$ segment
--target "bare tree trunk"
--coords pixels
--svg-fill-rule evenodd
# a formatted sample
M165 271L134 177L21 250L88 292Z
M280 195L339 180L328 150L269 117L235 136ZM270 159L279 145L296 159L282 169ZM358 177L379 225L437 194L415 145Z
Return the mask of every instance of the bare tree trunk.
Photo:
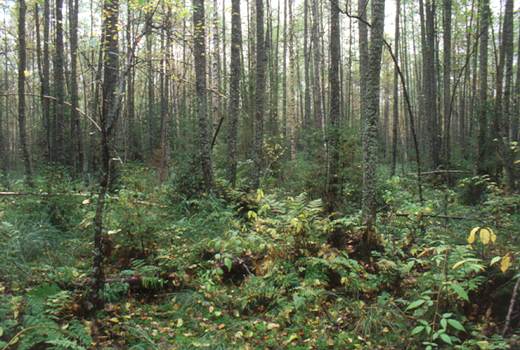
M513 11L514 7L513 0L507 0L503 25L502 42L500 48L500 55L497 69L496 88L496 96L495 109L493 121L493 136L496 140L497 152L504 171L506 186L506 191L510 193L515 192L515 183L516 179L514 166L514 155L511 151L508 138L509 134L509 122L506 117L503 106L505 97L503 84L504 82L504 71L510 56L512 61L513 49Z
M319 19L320 20L318 5L319 5L319 0L312 0L312 13L313 17L312 32L312 46L314 63L313 68L314 68L313 87L314 111L314 126L320 133L323 128L323 105L321 87L321 78L320 67L321 59Z
M147 30L146 31L146 50L147 72L147 109L148 133L148 142L149 154L152 155L156 146L156 126L155 115L154 72L154 68L152 59L153 41L152 27L153 21L153 15L148 15L146 21Z
M376 172L378 145L377 142L377 123L379 116L380 81L381 63L384 29L384 17L385 5L384 0L373 0L372 5L372 24L370 37L370 41L366 91L365 101L364 105L366 108L364 125L363 130L363 180L362 203L362 213L363 223L366 228L364 240L368 251L376 242L375 228L377 203L376 192Z
M193 24L194 28L193 45L194 62L195 66L196 84L197 109L199 133L200 157L205 190L210 191L213 186L213 175L211 155L211 149L209 135L209 130L207 110L207 93L206 68L205 17L204 0L193 0Z
M104 306L103 294L105 281L104 266L104 262L107 257L104 250L105 237L103 231L103 218L105 206L105 198L110 185L111 173L111 147L113 126L118 112L117 104L117 88L119 73L118 27L119 5L119 0L105 0L103 7L104 18L103 23L103 31L105 34L105 39L102 43L103 61L103 84L102 89L103 93L101 119L100 117L101 139L101 163L102 171L100 179L100 187L94 222L94 249L93 270L92 289L90 299L93 306L93 310L101 310Z
M232 21L230 75L230 87L228 129L228 179L234 187L236 181L237 159L237 148L238 126L240 111L240 89L241 57L242 38L240 4L240 0L232 0Z
M479 70L479 81L480 85L479 90L479 112L478 123L477 154L476 168L477 174L483 175L486 171L484 162L487 146L487 124L488 107L487 103L488 89L488 52L489 30L490 15L489 0L481 0L480 15L480 44L479 61L480 65Z
M25 0L20 0L18 8L19 11L18 16L18 122L20 142L25 171L26 181L29 186L33 187L32 170L32 163L28 144L26 126L25 95L25 85L26 63L27 60L26 55L26 5Z
M392 153L391 172L392 176L396 174L397 153L398 145L399 113L399 91L398 87L399 81L397 67L394 67L393 88L393 111L392 134ZM399 23L400 21L400 0L396 0L396 6L395 29L395 45L394 51L396 58L395 66L399 65L399 51L400 29Z
M436 39L435 26L435 5L434 0L426 0L425 6L425 44L422 48L423 54L423 65L424 77L423 77L425 101L424 105L426 118L428 127L428 134L429 144L428 146L432 168L437 168L440 164L440 157L439 153L440 145L440 130L438 122L437 103L437 84L436 73L435 44Z
M309 0L304 0L304 39L303 43L304 47L304 64L305 86L304 109L304 114L303 118L304 122L304 126L307 127L310 125L311 106L310 83L310 65L309 42L308 28L309 16L309 8L308 4Z
M263 0L256 0L256 76L255 99L255 106L256 110L255 115L255 127L254 150L254 161L253 188L259 188L263 162L263 153L264 125L265 91L265 81L266 59L264 31L264 11Z
M79 106L78 103L79 99L78 94L77 71L78 38L78 0L69 0L69 25L71 68L70 88L71 102L71 139L73 143L73 154L71 158L74 160L72 164L75 171L79 174L86 170L86 165L83 148L83 140L80 117L78 110Z
M517 49L518 51L517 54L517 61L516 80L513 97L514 101L514 106L511 117L511 140L518 141L520 136L519 132L520 114L520 30L519 33Z
M63 31L63 0L56 0L56 21L55 28L56 42L54 68L55 91L56 97L54 123L53 127L55 135L55 158L54 160L63 165L65 164L65 142L64 138L65 126L64 103L65 92L64 81L64 54Z
M330 111L329 115L327 144L328 154L328 168L327 191L327 207L330 212L334 211L337 207L340 196L339 161L339 130L340 108L340 86L339 77L340 55L341 50L340 41L339 7L338 0L330 0L331 11L330 28L330 58L329 77L330 99Z
M443 94L444 116L444 135L445 167L449 169L451 154L451 139L450 141L451 133L451 94L450 90L451 80L451 32L452 0L443 0L443 41L444 45L443 66L444 70L443 75Z

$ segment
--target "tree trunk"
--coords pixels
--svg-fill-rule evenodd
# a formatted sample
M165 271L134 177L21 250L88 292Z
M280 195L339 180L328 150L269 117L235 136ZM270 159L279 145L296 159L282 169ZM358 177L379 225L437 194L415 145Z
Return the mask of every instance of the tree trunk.
M399 51L400 29L399 23L400 19L400 0L396 0L396 6L395 29L395 45L394 51L396 59L394 70L393 85L393 111L392 134L392 153L391 172L392 176L396 174L397 153L398 145L399 114L399 91L398 87L399 81L397 66L399 63Z
M437 168L440 164L440 130L438 122L437 103L437 89L436 68L435 49L436 45L435 20L436 13L434 0L426 0L424 5L425 9L425 44L422 48L423 54L423 64L424 78L423 76L425 103L424 104L426 120L428 127L428 133L429 143L428 147L430 155L431 165L433 169Z
M319 5L319 0L312 0L312 13L313 17L312 34L312 40L313 60L314 58L313 67L314 69L313 86L314 114L314 128L320 133L323 128L323 105L321 87L321 81L320 64L321 60L319 20L320 20L318 5Z
M376 242L375 228L377 203L376 192L376 172L378 145L377 138L377 122L379 118L380 73L381 71L381 60L384 30L384 15L385 5L384 0L373 0L372 5L372 24L370 36L370 41L366 91L365 101L364 105L366 108L364 125L363 130L363 180L362 203L362 213L363 223L366 228L364 240L368 251Z
M209 130L207 110L208 106L207 101L206 58L206 46L205 41L206 37L204 0L193 0L193 34L193 48L196 82L196 94L199 135L200 155L201 167L205 190L210 191L213 186L213 175L211 155L211 148L209 136Z
M105 281L104 268L104 262L106 258L104 250L104 245L105 239L103 231L103 218L105 206L105 198L110 185L111 173L111 146L113 126L118 112L118 101L117 88L119 72L118 31L119 0L105 0L103 6L103 12L104 16L103 25L103 30L106 39L102 41L103 63L102 110L100 119L101 137L101 163L102 171L100 179L100 187L94 222L94 248L93 271L92 289L90 299L94 310L101 310L104 306L103 294Z
M26 126L25 94L26 59L26 5L25 0L20 0L18 4L19 15L18 18L18 121L20 144L25 171L26 181L29 186L33 187L32 176L32 163L28 144Z
M65 92L64 81L64 53L63 30L63 0L56 0L56 7L55 28L56 42L54 68L55 91L56 97L54 123L53 127L55 136L54 146L55 144L55 158L54 160L63 165L65 164L65 142L64 138L65 128L64 99Z
M236 181L237 159L237 148L238 126L240 111L240 91L241 55L242 40L241 25L240 0L232 0L231 54L230 69L229 105L228 132L228 179L234 187Z
M443 0L443 41L444 45L443 66L444 70L443 75L443 94L444 116L444 152L445 150L444 158L446 170L450 168L451 148L451 143L450 139L451 135L451 94L450 90L451 80L451 27L452 5L452 0Z
M255 105L256 109L255 114L255 120L254 155L254 163L253 186L255 188L259 188L263 162L263 156L264 122L265 82L266 58L267 58L264 46L265 42L264 33L264 11L263 0L256 0L256 74L255 97Z
M489 0L481 0L480 15L480 44L479 61L480 65L479 70L479 105L478 128L476 170L478 175L482 175L486 173L486 164L485 164L487 144L487 127L488 103L487 99L488 93L488 52L489 30L490 15Z
M340 41L339 7L338 0L330 0L331 11L330 26L330 58L329 77L330 99L330 109L328 127L328 140L327 144L328 148L328 168L327 191L327 207L330 212L334 211L338 206L338 201L340 197L339 160L339 127L338 123L340 118L340 92L339 71L341 50Z
M505 113L504 106L504 100L507 95L504 96L504 71L508 63L507 62L513 54L513 15L514 7L513 0L507 0L503 23L502 42L500 48L500 55L497 69L496 88L496 98L493 122L493 136L496 141L498 155L504 171L506 186L506 190L509 194L515 191L515 184L516 178L515 174L514 155L509 144L508 135L509 137L509 122Z
M77 75L77 63L78 41L78 0L69 0L69 25L70 47L70 53L71 61L70 65L71 69L70 87L71 103L71 126L71 139L73 143L73 156L71 157L73 160L73 169L79 174L86 170L86 166L83 149L83 141L80 118L78 110L79 106Z

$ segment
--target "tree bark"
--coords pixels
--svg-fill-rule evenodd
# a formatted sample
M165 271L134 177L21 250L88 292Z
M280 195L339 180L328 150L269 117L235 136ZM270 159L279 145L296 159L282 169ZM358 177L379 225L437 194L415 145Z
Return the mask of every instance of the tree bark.
M451 150L451 104L451 94L450 90L451 80L451 32L452 0L443 0L443 44L444 42L443 66L444 70L443 75L443 95L444 117L444 156L445 168L450 168Z
M86 170L86 166L83 148L83 141L80 117L78 110L78 103L79 99L78 94L77 71L78 39L78 0L69 0L69 25L70 47L70 57L71 61L70 66L71 67L70 74L71 116L71 139L73 143L73 154L71 158L73 159L73 168L75 172L79 174Z
M504 107L504 100L507 96L504 92L504 72L507 65L507 60L512 59L513 51L513 15L514 7L513 0L507 0L504 17L502 37L502 42L500 48L500 55L497 69L496 88L496 95L495 108L493 122L493 136L496 141L498 156L504 170L506 189L508 193L514 192L516 179L514 160L514 155L509 144L509 122Z
M234 186L236 182L237 158L237 148L238 126L240 111L240 89L241 57L242 38L240 4L240 0L232 0L231 54L230 69L230 85L229 89L230 95L229 99L228 138L228 181Z
M476 170L478 175L482 175L486 173L485 157L487 142L487 127L488 103L487 99L488 93L488 50L490 13L489 0L481 0L480 15L480 29L479 74L479 104L478 127L477 150Z
M105 198L110 185L111 173L111 147L113 126L118 112L117 88L119 73L118 30L119 0L105 0L103 6L104 19L103 22L103 31L106 39L102 41L103 63L102 109L100 121L101 133L101 163L102 171L100 179L100 187L94 222L94 249L93 270L92 289L90 299L93 306L93 310L101 310L104 306L103 294L105 281L104 266L104 262L107 257L104 252L104 245L105 239L103 231L103 218L105 206Z
M362 213L363 223L366 229L364 241L368 251L376 243L375 227L376 217L377 202L376 193L376 171L378 147L377 136L378 131L377 124L379 116L380 79L382 47L383 47L385 0L373 0L372 5L372 25L371 29L368 66L365 103L366 110L363 131L363 180L362 203Z
M65 128L64 101L65 96L64 75L64 52L63 29L63 0L56 0L55 31L55 38L56 42L54 62L54 78L56 99L55 108L54 124L53 126L55 137L54 145L55 147L55 157L54 161L64 166L66 157L65 152L65 138L64 140Z
M210 191L213 186L213 175L211 153L211 149L209 136L207 92L206 65L206 44L205 15L204 0L193 0L193 41L194 39L193 48L196 82L196 101L198 121L199 137L201 169L203 178L203 186L206 191Z
M398 143L399 115L399 103L398 72L397 67L394 67L393 88L393 116L392 121L392 151L391 172L392 176L396 174L397 155ZM400 0L396 0L395 34L395 40L394 49L396 60L395 65L397 66L399 63L399 51L400 29L399 23L400 21Z
M20 144L24 164L25 174L27 184L31 187L33 186L32 171L32 163L28 143L26 125L25 94L25 87L26 65L27 60L26 51L26 5L25 0L20 0L18 4L18 121Z
M340 108L340 88L339 73L341 49L340 42L340 28L338 0L330 0L331 11L330 26L330 58L329 77L330 99L330 109L328 127L328 140L327 144L328 150L328 168L327 191L327 209L331 212L337 209L340 196L339 161L339 130Z
M256 109L255 114L255 120L254 155L254 163L253 186L255 188L259 188L263 162L263 150L264 128L265 89L266 61L264 30L264 9L263 0L256 0L256 73L255 96L255 105Z

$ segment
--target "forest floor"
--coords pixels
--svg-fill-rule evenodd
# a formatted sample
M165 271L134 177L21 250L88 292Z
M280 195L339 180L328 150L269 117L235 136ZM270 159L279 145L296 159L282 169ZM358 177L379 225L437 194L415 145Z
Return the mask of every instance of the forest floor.
M123 170L117 188L110 194L105 215L106 238L106 308L92 315L87 298L92 260L92 223L96 200L95 191L56 173L38 178L33 195L0 196L0 349L11 349L499 349L518 348L519 311L512 312L506 338L502 337L512 293L518 274L520 196L507 196L488 178L460 179L452 190L440 182L425 184L425 203L418 204L414 178L395 177L381 182L378 227L379 247L368 255L360 250L363 231L355 205L342 216L331 217L324 212L321 201L304 194L294 196L278 191L241 192L220 184L214 195L188 198L168 185L156 186L148 169L134 167ZM9 191L28 192L23 183L11 182Z

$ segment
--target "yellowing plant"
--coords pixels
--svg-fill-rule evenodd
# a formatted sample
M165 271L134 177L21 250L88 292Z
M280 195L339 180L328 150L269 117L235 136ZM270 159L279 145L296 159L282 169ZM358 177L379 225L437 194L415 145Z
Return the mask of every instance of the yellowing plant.
M496 235L491 228L487 227L476 227L471 230L467 240L469 244L473 244L476 241L478 233L480 240L482 244L487 245L490 243L494 243L495 242L497 237Z

